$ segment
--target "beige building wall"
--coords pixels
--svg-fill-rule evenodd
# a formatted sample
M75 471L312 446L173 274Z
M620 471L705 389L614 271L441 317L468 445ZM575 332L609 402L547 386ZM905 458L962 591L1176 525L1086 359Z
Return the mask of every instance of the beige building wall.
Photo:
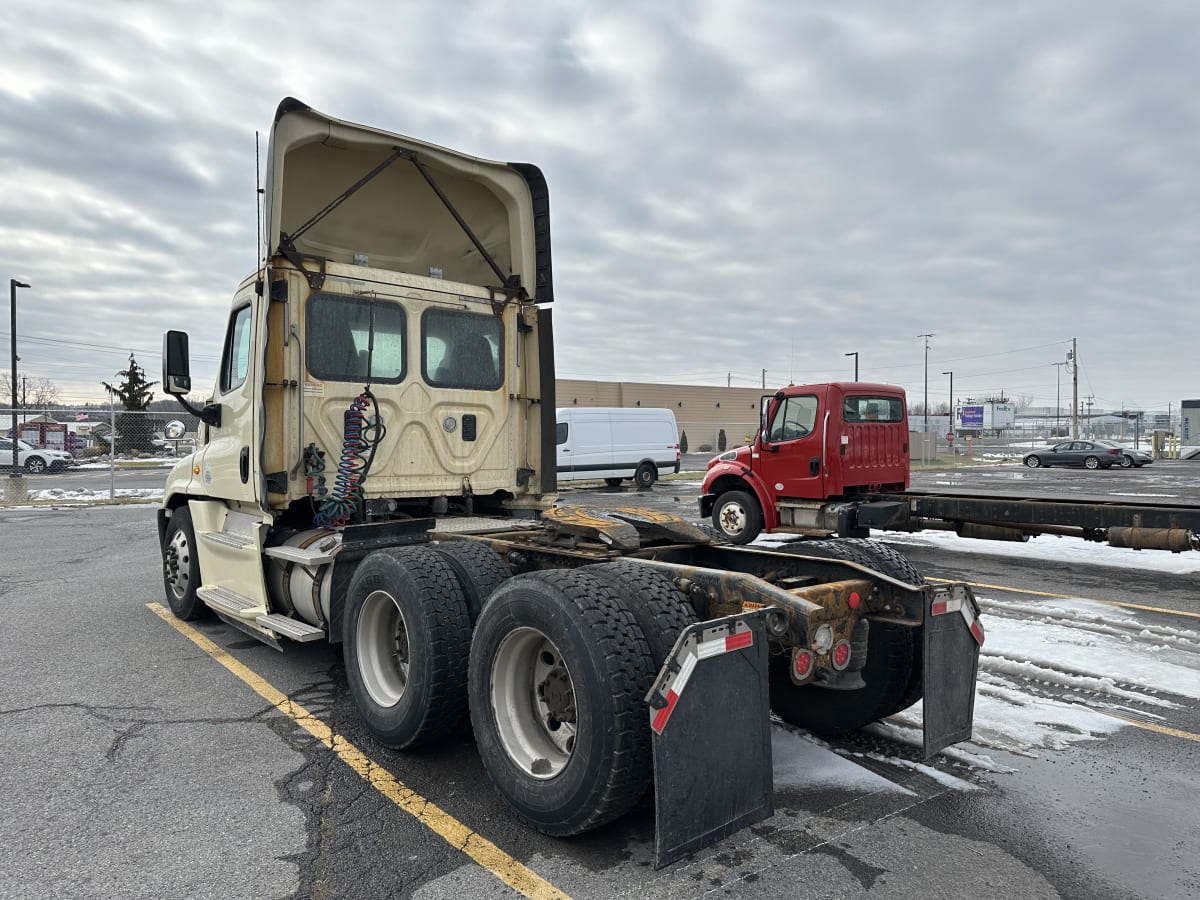
M761 399L768 392L758 388L725 388L709 386L594 381L558 379L556 383L557 407L562 408L573 407L631 407L670 408L674 413L681 435L686 434L689 452L716 452L719 447L719 434L724 429L727 449L747 443L757 429Z

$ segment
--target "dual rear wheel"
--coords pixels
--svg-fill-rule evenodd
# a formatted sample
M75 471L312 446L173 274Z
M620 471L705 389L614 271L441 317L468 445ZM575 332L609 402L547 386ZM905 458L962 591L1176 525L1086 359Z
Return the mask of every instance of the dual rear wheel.
M691 606L667 578L636 563L624 562L498 578L503 562L490 549L445 551L455 544L376 552L362 561L349 587L344 622L344 651L350 691L372 733L388 747L411 748L449 737L469 713L479 753L490 779L516 816L546 834L571 836L624 815L642 796L651 780L650 736L644 696L679 631L696 619ZM467 598L473 591L481 597L477 614Z

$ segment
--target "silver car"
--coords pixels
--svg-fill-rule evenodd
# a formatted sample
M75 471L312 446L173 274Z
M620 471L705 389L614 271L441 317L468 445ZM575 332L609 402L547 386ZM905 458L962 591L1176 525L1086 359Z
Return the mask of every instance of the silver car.
M1153 462L1153 457L1151 453L1139 448L1132 448L1126 445L1111 441L1103 440L1095 442L1117 448L1123 454L1117 465L1124 467L1141 467Z

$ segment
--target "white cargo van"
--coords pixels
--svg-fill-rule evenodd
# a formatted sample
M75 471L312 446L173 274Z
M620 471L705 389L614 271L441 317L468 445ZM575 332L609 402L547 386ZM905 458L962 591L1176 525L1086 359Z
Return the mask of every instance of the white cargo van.
M614 487L631 477L640 488L650 487L662 471L678 472L680 464L679 439L676 421L670 409L644 408L571 408L558 408L556 417L557 473L559 482L601 478Z

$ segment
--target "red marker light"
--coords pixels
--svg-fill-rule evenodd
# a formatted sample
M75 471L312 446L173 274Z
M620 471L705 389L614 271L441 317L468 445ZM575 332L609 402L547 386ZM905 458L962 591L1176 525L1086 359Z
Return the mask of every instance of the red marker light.
M861 604L861 599L859 593L855 591L850 593L848 600L848 605L851 610L857 610Z

